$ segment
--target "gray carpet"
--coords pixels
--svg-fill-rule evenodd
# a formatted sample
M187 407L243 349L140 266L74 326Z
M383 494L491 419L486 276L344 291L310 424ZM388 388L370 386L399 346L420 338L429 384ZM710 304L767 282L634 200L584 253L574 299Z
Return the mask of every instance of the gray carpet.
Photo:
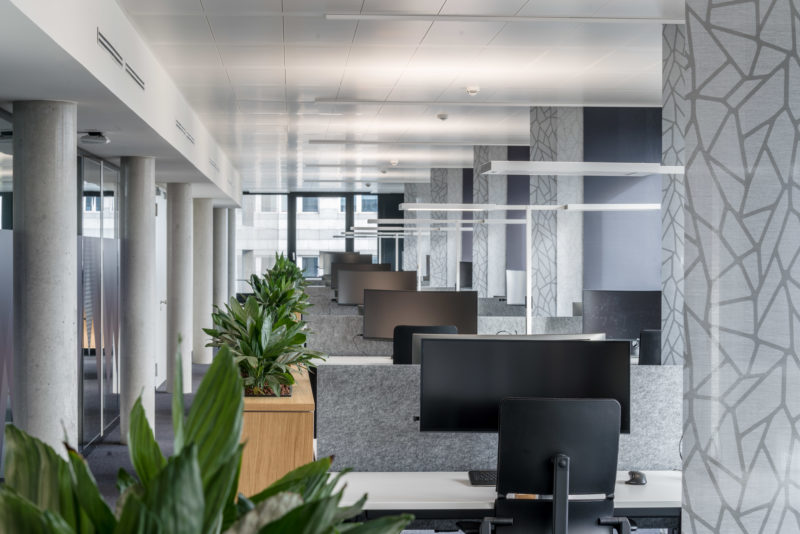
M91 451L86 458L98 484L101 493L106 501L113 507L119 494L116 488L117 473L121 467L131 473L134 472L128 452L127 446L120 443L120 430L118 424L109 434L103 437ZM156 411L155 436L165 456L171 455L173 450L173 438L171 412L171 406L172 394L166 392L162 389L156 392ZM193 369L193 392L196 390L209 366L194 364ZM184 399L185 408L188 414L194 394L185 394Z

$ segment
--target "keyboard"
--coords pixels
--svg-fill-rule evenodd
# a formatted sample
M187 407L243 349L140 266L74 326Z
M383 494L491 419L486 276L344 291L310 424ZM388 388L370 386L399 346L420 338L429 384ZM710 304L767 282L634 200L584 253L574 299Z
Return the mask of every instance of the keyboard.
M497 478L497 470L471 470L468 472L470 484L473 486L496 486Z

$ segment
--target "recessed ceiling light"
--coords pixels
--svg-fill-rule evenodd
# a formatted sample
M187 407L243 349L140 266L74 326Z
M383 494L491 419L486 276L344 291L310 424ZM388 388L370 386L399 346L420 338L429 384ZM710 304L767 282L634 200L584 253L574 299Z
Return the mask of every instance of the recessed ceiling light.
M389 161L389 162L391 166L396 167L399 165L399 160L395 159L393 159Z
M107 144L111 141L101 132L95 132L88 132L79 138L81 143L88 144Z
M480 87L478 86L467 86L466 89L466 94L470 96L476 96L480 91Z

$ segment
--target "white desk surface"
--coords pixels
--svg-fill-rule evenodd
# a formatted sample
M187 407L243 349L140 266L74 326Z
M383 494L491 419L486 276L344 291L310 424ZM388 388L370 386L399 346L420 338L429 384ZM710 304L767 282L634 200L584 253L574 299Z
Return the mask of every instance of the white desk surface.
M496 495L494 487L480 487L470 486L467 472L349 472L343 478L343 483L347 483L341 505L345 506L353 504L364 494L369 495L364 510L476 510L493 508ZM614 508L681 508L682 474L678 471L645 471L648 483L644 486L635 486L624 484L628 477L627 471L619 471L617 475Z
M354 355L352 356L327 356L325 362L317 362L317 365L392 365L393 361L391 356L360 356Z

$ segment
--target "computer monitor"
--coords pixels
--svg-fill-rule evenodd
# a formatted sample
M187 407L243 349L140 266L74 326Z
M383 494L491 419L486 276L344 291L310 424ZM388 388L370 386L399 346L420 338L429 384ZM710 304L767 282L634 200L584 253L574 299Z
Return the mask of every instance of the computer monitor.
M356 252L334 251L320 251L320 262L323 275L331 275L331 267L332 263L372 263L372 255L363 255Z
M344 270L355 271L391 271L391 265L387 263L380 263L378 264L372 263L372 258L368 256L359 256L357 262L335 262L331 264L331 280L330 278L331 289L339 289L339 273Z
M399 291L364 289L364 338L392 340L395 326L412 324L422 326L455 325L460 333L477 334L477 293L473 291Z
M583 332L605 332L608 339L638 339L642 330L661 329L661 301L662 297L660 291L626 291L584 290L583 299Z
M596 341L602 341L606 339L606 335L602 333L570 334L544 334L522 335L488 335L448 334L414 333L412 337L411 354L411 363L418 364L421 362L421 347L423 339L446 339L477 340L484 339L491 340L499 338L503 340L573 340Z
M420 430L440 432L498 432L498 410L501 400L510 397L539 398L614 398L622 407L621 433L630 433L630 369L629 344L624 341L588 341L566 340L561 341L482 339L462 340L455 339L426 339L422 341L420 404Z

